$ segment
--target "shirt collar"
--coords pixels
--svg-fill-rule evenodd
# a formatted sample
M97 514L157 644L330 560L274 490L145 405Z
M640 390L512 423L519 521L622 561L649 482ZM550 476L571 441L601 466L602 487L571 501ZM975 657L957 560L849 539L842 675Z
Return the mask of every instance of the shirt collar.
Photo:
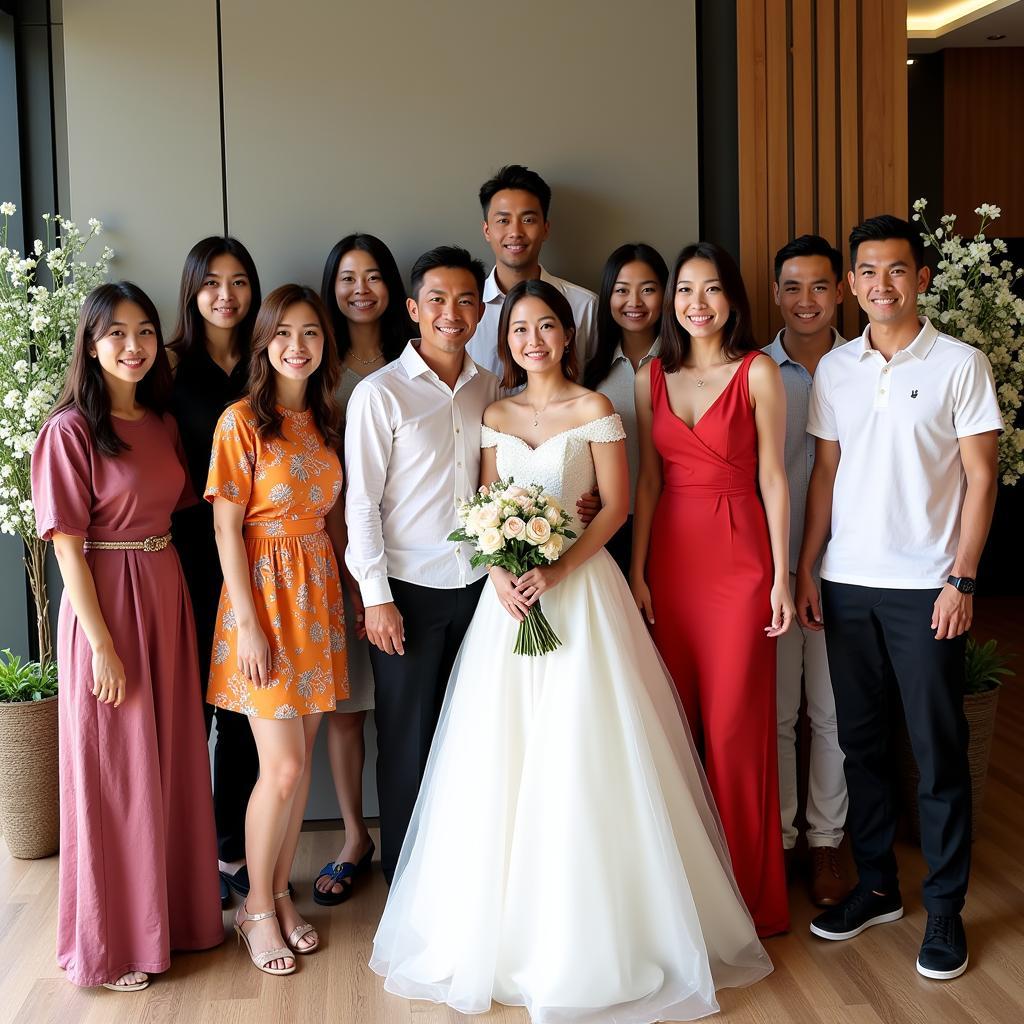
M652 359L660 355L660 338L656 338L650 349L640 360L640 366L643 366ZM628 358L623 351L621 342L616 344L611 363L613 366L621 360L625 362Z
M497 281L495 266L488 275L485 281L482 297L482 301L486 304L494 302L500 303L504 301L505 294L501 289ZM549 274L541 265L540 270L540 279L557 287L559 279Z
M928 317L919 317L920 329L913 341L902 350L923 361L929 354L934 345L939 333ZM875 351L871 344L870 337L870 325L868 325L861 337L861 350L857 358L862 359L868 354Z
M799 365L788 353L783 343L785 328L782 328L778 333L767 350L767 354L780 366L788 362ZM832 330L833 342L830 351L835 349L846 343L844 339L833 326Z
M410 339L399 358L401 365L411 380L428 373L438 380L437 376L421 356L417 343L419 339ZM455 390L478 374L478 367L468 353L464 352L463 366L456 384Z

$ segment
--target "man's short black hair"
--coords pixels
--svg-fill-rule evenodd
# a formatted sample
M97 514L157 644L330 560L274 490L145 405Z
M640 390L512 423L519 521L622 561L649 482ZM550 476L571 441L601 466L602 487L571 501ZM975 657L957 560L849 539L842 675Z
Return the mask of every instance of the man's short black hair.
M897 239L905 240L909 243L914 258L916 269L920 269L924 264L924 244L920 234L911 223L893 215L886 214L866 219L852 230L849 237L850 261L851 270L856 272L858 247L864 242Z
M779 282L782 269L785 262L793 258L815 256L821 256L828 259L837 283L842 280L842 258L840 252L825 239L819 235L809 234L804 234L792 240L785 245L776 253L774 261L774 269L775 281Z
M543 217L547 222L551 199L551 189L539 174L522 165L512 164L502 167L480 187L479 198L484 218L487 218L491 201L496 193L505 190L523 190L535 196L540 204Z
M425 274L432 269L443 268L465 269L471 273L476 283L478 299L482 297L486 273L483 263L474 257L464 248L452 245L441 245L424 252L415 262L411 272L411 297L418 302L418 296Z

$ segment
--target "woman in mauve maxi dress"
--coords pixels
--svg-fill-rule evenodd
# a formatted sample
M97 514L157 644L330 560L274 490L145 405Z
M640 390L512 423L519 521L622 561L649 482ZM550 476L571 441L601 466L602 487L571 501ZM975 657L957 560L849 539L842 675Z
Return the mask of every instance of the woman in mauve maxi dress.
M775 365L756 349L743 308L749 309L739 274L726 254L704 243L684 249L670 278L672 288L662 325L662 356L651 361L637 389L638 416L646 429L647 473L660 479L660 490L637 499L645 518L641 547L635 549L632 572L634 594L645 578L653 610L652 631L655 642L674 680L702 759L729 848L737 883L762 938L789 930L789 916L781 831L776 744L776 636L788 627L788 500L782 458L784 395ZM685 414L673 409L666 377L670 371ZM759 397L752 380L759 355L765 372ZM677 351L677 365L667 372L664 365L666 352ZM692 426L682 416L695 413ZM644 485L644 453L639 491Z
M69 980L82 987L109 984L131 972L157 973L167 970L171 950L200 950L220 944L224 936L219 900L215 836L203 712L195 697L199 681L192 614L176 550L171 545L159 550L86 550L85 555L104 622L125 672L125 697L118 707L93 696L93 650L65 589L61 603L58 628L61 841L56 955ZM137 421L109 417L115 434L130 447L113 457L102 454L84 414L72 405L57 413L43 426L32 457L33 498L39 535L47 540L58 534L95 541L135 541L168 535L172 510L195 499L188 484L174 418L147 408ZM81 320L98 311L87 303ZM120 295L105 295L108 305Z

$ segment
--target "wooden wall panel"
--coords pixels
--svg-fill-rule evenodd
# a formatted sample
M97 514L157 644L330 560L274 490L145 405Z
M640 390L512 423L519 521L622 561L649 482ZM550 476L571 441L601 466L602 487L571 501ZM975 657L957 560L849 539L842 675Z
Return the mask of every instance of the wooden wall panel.
M1004 212L994 227L999 236L1024 237L1024 151L1016 118L1024 107L1024 47L985 49L947 49L944 60L944 136L947 141L944 161L943 212L958 214L958 227L970 234L976 229L977 220L974 209L985 201L1000 206ZM940 211L930 211L936 220Z
M817 231L844 251L849 230L864 217L886 212L907 215L906 0L737 0L740 181L740 234L741 268L750 293L756 333L767 342L781 324L770 290L774 252L794 235ZM837 324L848 337L859 333L859 309L849 296Z

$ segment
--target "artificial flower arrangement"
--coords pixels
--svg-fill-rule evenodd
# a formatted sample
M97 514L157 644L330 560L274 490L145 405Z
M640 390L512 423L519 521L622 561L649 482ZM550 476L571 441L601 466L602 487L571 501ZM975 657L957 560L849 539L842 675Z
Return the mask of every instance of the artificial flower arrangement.
M561 556L566 540L577 536L568 527L572 518L552 496L544 493L540 485L517 486L511 477L480 488L475 495L459 504L457 513L461 526L447 537L449 541L472 544L476 549L470 561L473 566L498 566L519 577L532 568L552 564ZM554 650L562 644L542 612L539 600L531 606L519 628L513 653L529 656L541 656Z

